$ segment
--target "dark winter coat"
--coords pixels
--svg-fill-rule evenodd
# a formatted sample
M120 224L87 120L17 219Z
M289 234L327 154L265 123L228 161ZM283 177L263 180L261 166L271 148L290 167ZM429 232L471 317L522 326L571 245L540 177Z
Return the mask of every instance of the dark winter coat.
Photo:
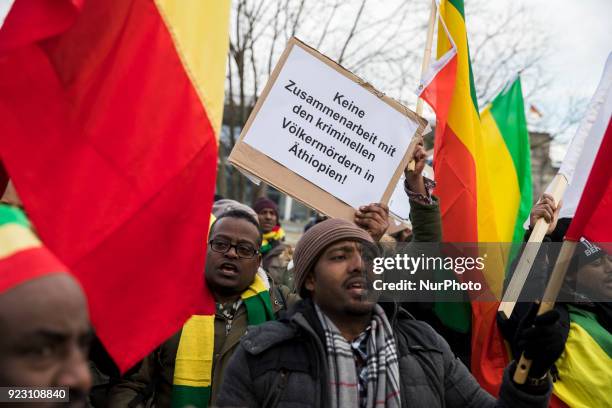
M249 329L229 362L217 402L218 407L325 407L329 405L329 390L327 376L327 360L323 332L311 301L307 299L299 303L290 315L279 321L270 322ZM512 367L506 369L498 401L481 388L465 366L455 357L444 339L425 323L414 319L404 310L391 303L381 304L385 309L394 331L399 361L402 407L462 407L547 407L551 389L550 383L537 390L538 394L532 394L520 389L510 379Z

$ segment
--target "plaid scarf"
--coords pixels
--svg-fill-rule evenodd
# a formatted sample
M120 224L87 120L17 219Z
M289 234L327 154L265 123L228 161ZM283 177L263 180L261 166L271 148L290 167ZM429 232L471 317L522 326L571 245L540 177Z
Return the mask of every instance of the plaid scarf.
M355 344L355 348L345 339L332 321L315 305L318 316L325 332L330 386L331 404L332 408L355 407L373 408L382 406L392 408L401 407L400 394L399 367L395 342L390 324L383 310L379 305L375 305L366 345L365 368L357 372L356 360L363 357L360 341ZM365 387L366 393L360 397L359 389ZM361 387L359 377L363 378Z
M173 382L172 401L172 408L187 407L204 408L209 405L211 393L212 371L214 348L214 327L215 315L194 315L183 326L176 357ZM269 284L266 278L261 276L258 272L252 284L241 294L241 301L246 305L248 325L258 325L270 320L275 320L269 292Z
M271 250L275 241L281 241L285 237L285 233L280 225L276 225L271 231L262 235L262 243L260 249L262 255L266 253Z

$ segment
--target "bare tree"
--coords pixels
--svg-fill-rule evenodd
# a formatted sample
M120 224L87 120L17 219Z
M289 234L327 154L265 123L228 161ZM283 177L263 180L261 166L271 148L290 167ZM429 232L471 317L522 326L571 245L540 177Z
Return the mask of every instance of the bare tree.
M546 44L549 39L544 28L535 23L528 9L516 2L507 2L504 8L485 0L469 0L465 6L472 65L478 100L482 106L493 98L511 78L520 73L526 100L550 87L551 79L541 63L549 51Z
M227 163L227 156L233 147L245 122L288 39L295 36L318 49L353 72L367 79L381 89L393 91L393 96L400 98L414 89L417 79L416 74L420 56L416 50L422 48L425 38L422 15L426 15L429 3L425 1L396 1L391 8L386 1L375 0L236 0L232 10L224 124L220 145L217 191L222 195L246 202L263 193L266 185L255 188L248 195L244 176Z
M233 147L244 124L288 39L295 36L322 52L379 89L410 107L416 104L415 92L419 78L430 5L428 0L234 0L232 14L223 135L220 144L219 166L217 191L221 194L247 203L265 192L265 185L249 189L245 177L227 163L227 156ZM483 103L491 99L511 77L520 71L526 98L539 95L549 86L550 78L545 73L542 61L546 54L546 38L542 28L534 24L527 11L513 2L502 8L487 0L466 0L465 9L473 70L478 98Z

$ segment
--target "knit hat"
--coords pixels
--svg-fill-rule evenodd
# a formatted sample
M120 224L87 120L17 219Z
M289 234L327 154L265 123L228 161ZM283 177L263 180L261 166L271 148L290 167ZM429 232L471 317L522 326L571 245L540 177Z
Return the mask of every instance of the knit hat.
M278 207L275 202L268 198L264 197L259 197L255 202L253 205L254 212L255 211L258 215L262 210L267 209L272 209L275 213L278 221Z
M217 218L223 214L228 211L235 210L240 210L246 212L254 217L255 221L259 222L258 221L257 213L251 208L246 205L234 200L228 199L222 199L214 202L212 209L212 214Z
M311 227L301 238L297 244L293 255L295 287L300 296L305 297L307 294L304 289L305 282L308 274L314 266L323 251L330 245L338 241L345 240L350 240L374 243L373 239L367 232L348 221L341 219L328 219Z
M604 256L606 256L606 252L598 246L587 240L586 238L582 237L578 242L575 251L574 255L568 268L570 272L577 272L581 268L586 265L591 263Z
M16 207L0 203L0 295L21 284L47 275L58 273L67 273L67 268L47 249L43 245L31 230L29 222L21 210Z

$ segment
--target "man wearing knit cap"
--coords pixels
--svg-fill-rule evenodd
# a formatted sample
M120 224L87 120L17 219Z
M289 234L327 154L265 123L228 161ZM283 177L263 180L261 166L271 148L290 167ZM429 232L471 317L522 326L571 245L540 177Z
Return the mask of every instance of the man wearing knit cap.
M85 296L80 286L67 270L40 242L32 232L26 218L18 208L0 203L0 387L67 387L71 406L86 406L86 397L91 386L91 377L87 362L87 355L91 333ZM38 402L31 405L39 407L48 406ZM21 402L18 406L28 406Z
M370 235L352 223L343 220L331 219L316 225L306 232L298 243L294 255L296 286L303 299L284 319L252 328L246 334L228 366L218 401L220 407L240 406L257 407L284 406L335 407L490 407L547 407L552 383L548 378L519 386L511 380L515 365L507 367L498 401L480 387L464 365L454 356L446 342L428 325L415 319L394 303L377 303L370 288L371 278L368 259L373 241ZM525 349L530 351L536 365L548 369L562 351L554 350L540 353L543 342L526 341ZM550 331L555 319L528 328L529 338L550 339L555 333Z
M254 212L256 212L262 234L262 243L260 249L262 257L262 268L268 272L274 281L281 284L288 285L290 280L287 274L287 265L289 261L284 254L289 250L289 246L284 243L285 233L279 222L278 207L275 202L268 198L264 197L259 197L253 205Z

